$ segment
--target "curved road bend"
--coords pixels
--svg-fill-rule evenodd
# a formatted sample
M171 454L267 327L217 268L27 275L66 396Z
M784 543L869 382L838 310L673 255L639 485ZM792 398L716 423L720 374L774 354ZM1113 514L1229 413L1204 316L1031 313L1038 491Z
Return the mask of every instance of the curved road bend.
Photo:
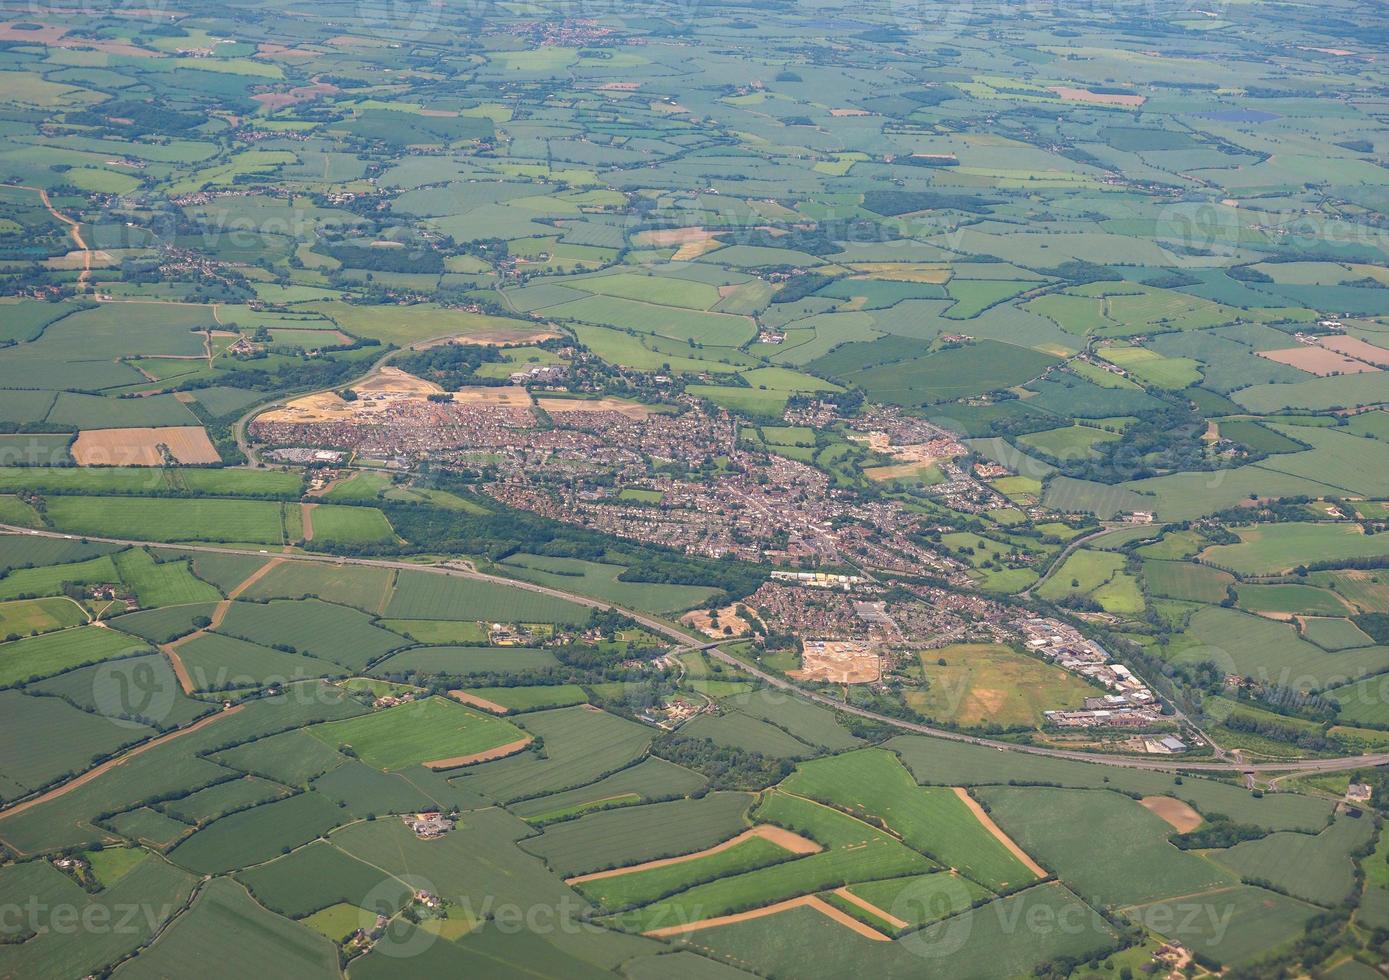
M289 556L276 552L278 556L293 560L422 571L514 587L596 609L612 609L681 644L684 650L703 650L775 687L808 701L914 733L995 749L1131 769L1166 771L1195 771L1237 773L1260 772L1334 772L1389 764L1389 752L1337 758L1301 760L1280 763L1242 764L1213 762L1184 762L1097 754L1004 742L910 722L846 703L803 688L750 665L721 650L718 643L700 643L688 633L645 614L607 602L545 586L483 572L418 564L406 561L307 554ZM169 543L77 534L0 524L0 532L64 539L77 539L135 547L150 547L204 553L244 555L257 553L246 549L213 545Z

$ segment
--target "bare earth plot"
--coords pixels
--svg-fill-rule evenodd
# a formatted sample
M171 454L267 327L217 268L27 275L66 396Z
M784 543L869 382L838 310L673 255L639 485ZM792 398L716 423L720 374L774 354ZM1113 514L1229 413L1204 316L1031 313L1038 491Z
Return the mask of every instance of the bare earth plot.
M78 465L159 466L165 462L160 446L166 447L171 458L182 464L218 463L222 459L202 426L174 426L157 428L136 427L132 428L90 429L81 431L70 450Z
M1319 376L1327 376L1338 373L1343 374L1353 374L1373 372L1377 369L1370 364L1321 347L1299 346L1300 347L1257 352L1258 356L1297 368Z
M658 938L683 934L709 928L757 919L798 907L811 908L866 938L877 941L890 942L890 938L844 912L835 908L814 895L800 897L739 913L716 917L691 923L650 930L646 935Z
M1188 804L1175 798L1162 796L1151 796L1140 799L1140 804L1151 812L1160 817L1181 833L1186 833L1196 829L1204 822L1204 818Z

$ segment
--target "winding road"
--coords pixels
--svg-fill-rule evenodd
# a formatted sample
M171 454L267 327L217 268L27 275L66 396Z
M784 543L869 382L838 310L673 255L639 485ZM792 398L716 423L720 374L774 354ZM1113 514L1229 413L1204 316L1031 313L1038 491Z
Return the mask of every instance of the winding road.
M85 291L92 271L93 253L82 236L80 222L69 217L56 209L53 205L46 189L24 185L20 185L19 189L29 190L37 193L43 205L51 216L68 227L68 232L78 251L82 252L83 266L77 280L78 286Z
M1005 751L1139 770L1239 773L1263 773L1336 772L1389 764L1389 752L1334 758L1298 760L1279 763L1242 764L1231 762L1182 762L1175 758L1154 759L1100 754L1005 742L910 722L866 709L814 692L748 664L722 650L719 642L703 643L684 630L646 614L594 598L515 579L467 569L420 564L407 561L308 554L288 556L277 552L276 557L287 560L412 570L498 584L565 600L591 608L616 611L680 645L678 652L700 650L763 681L770 686L807 701L913 733ZM227 546L160 542L89 535L78 535L0 523L0 532L73 540L79 539L132 547L151 547L203 553L245 555L257 552Z

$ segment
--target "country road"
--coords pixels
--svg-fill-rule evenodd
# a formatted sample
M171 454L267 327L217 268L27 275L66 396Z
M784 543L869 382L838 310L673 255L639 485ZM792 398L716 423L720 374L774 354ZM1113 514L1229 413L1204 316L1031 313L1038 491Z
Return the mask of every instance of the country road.
M1005 742L924 725L884 715L814 692L743 662L722 650L718 642L704 642L686 631L646 614L605 601L533 583L477 571L420 564L402 560L347 557L309 554L286 555L274 552L280 559L412 570L504 585L573 602L586 607L620 612L654 632L674 640L684 650L703 650L725 663L743 670L773 687L813 703L902 729L906 732L1006 751L1140 770L1242 773L1335 772L1389 764L1389 752L1325 759L1298 760L1281 763L1242 764L1227 762L1184 762L1172 757L1156 759L1098 754ZM52 538L85 540L135 547L148 547L217 554L257 554L247 549L205 544L177 544L89 535L80 535L0 524L0 531Z
M1048 580L1065 562L1072 553L1084 545L1126 525L1111 523L1102 523L1100 529L1074 539L1066 545L1050 564L1045 572L1038 580L1018 594L1022 598L1028 597Z
M19 184L19 189L34 191L39 196L42 203L51 216L68 227L68 232L76 247L75 251L81 251L83 259L83 268L77 279L78 286L85 290L92 271L93 252L88 246L81 233L81 223L58 211L53 205L46 189Z

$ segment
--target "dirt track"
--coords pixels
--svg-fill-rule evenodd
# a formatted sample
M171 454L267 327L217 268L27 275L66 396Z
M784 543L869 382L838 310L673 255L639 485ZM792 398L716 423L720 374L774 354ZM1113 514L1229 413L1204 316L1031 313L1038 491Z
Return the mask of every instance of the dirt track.
M749 829L721 843L700 851L674 857L655 860L633 865L578 876L566 879L566 883L571 885L589 881L598 880L679 864L720 853L750 839L759 838L767 840L797 855L806 855L820 852L823 848L817 843L783 828L767 825L761 825Z
M177 647L220 627L235 598L286 559L272 557L228 593L226 598L217 603L210 617L210 622L208 626L185 635L165 644L160 644L159 648L168 658L183 691L187 695L195 694L197 688L189 672L177 652Z
M92 253L82 236L80 223L60 212L55 209L50 200L47 190L35 187L25 187L25 189L37 192L43 205L55 219L68 226L69 234L77 248L83 255L83 270L79 274L77 282L80 288L85 289L90 276L92 265Z
M426 768L437 770L455 768L506 757L522 750L532 741L532 737L528 735L526 737L491 749L469 755L430 761L423 764Z
M1045 878L1049 876L1048 872L1038 864L992 820L990 816L964 787L954 787L954 792L966 805L985 828L1032 872L1039 878Z
M888 923L897 929L905 929L911 924L895 916L885 910L853 893L845 886L834 890L834 894Z
M721 916L681 925L649 930L645 935L658 938L679 935L708 928L752 920L800 907L809 907L864 937L876 941L891 942L890 938L844 912L830 905L814 895L796 898L736 914Z
M497 703L461 690L449 690L449 696L462 703L501 715L506 714L509 709Z
M41 795L0 811L0 818L8 818L43 803L59 798L110 770L123 764L132 758L156 746L195 731L242 710L245 705L237 705L208 716L187 727L180 728L136 746L127 752L95 767L56 788Z

